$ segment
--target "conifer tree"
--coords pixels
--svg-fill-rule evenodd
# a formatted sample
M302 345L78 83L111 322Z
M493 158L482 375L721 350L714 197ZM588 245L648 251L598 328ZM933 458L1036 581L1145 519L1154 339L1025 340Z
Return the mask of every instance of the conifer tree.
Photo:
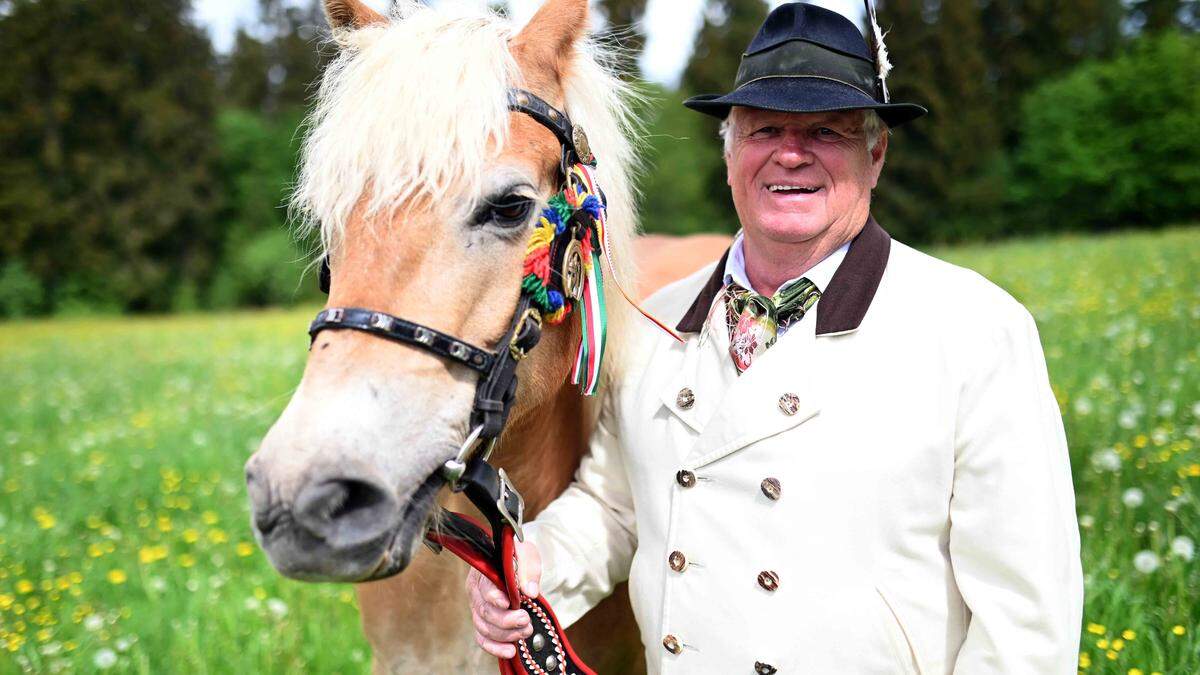
M46 287L51 304L81 302L133 309L163 309L180 289L209 273L216 244L212 166L214 99L213 55L208 37L191 22L189 1L177 0L11 0L0 18L0 52L6 56L0 73L0 219L5 231L0 240L0 262L18 260Z

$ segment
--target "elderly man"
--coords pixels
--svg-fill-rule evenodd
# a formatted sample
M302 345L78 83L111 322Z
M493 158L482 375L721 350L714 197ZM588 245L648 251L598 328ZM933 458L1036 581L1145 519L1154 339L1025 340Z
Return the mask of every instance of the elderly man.
M917 118L925 109L888 100L879 61L851 21L820 7L795 2L773 10L743 57L733 93L689 99L687 107L724 118L728 181L743 231L720 262L654 295L650 310L678 322L685 344L646 332L632 378L613 386L591 449L572 486L527 527L529 541L520 550L522 573L551 600L564 624L580 616L627 577L651 673L1010 673L1024 675L1075 672L1082 604L1078 534L1065 436L1032 317L1008 294L973 272L952 266L894 241L870 216L870 198L884 164L889 128ZM492 654L511 656L512 641L530 631L523 611L509 611L501 593L475 573L468 581L481 646Z

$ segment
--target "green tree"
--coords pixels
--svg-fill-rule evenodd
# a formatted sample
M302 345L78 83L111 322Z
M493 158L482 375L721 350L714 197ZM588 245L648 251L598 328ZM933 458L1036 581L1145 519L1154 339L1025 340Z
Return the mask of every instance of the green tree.
M757 32L769 10L763 0L711 0L706 7L704 24L697 36L692 56L683 74L681 98L694 94L719 93L727 92L732 88L741 56ZM704 228L709 231L736 231L738 221L729 194L723 162L711 163L706 162L696 167L690 165L672 168L678 171L703 171L702 179L704 188L699 198L707 202L702 208L718 219ZM701 139L697 139L704 150L719 159L722 155L722 144L718 135L719 121L707 116L700 116Z
M212 168L214 79L211 46L205 34L191 22L187 0L11 0L0 19L0 49L7 61L0 75L0 167L0 264L17 259L48 293L49 303L61 306L75 300L118 308L153 310L166 308L178 286L209 274L217 239Z
M1021 108L1026 130L1016 153L1017 178L1013 197L1025 221L1042 227L1101 229L1135 226L1155 227L1200 218L1200 145L1195 140L1200 133L1200 37L1170 32L1136 41L1127 53L1109 62L1085 64L1063 78L1045 83L1029 94Z
M891 27L886 39L893 68L887 82L893 100L918 102L930 109L931 114L895 131L891 137L887 161L872 207L878 218L897 239L918 242L979 237L998 226L994 218L1004 194L1002 181L994 169L1001 161L998 113L994 104L994 88L989 84L987 54L982 48L981 14L974 2L948 2L932 8L926 0L890 0L879 17L882 26Z

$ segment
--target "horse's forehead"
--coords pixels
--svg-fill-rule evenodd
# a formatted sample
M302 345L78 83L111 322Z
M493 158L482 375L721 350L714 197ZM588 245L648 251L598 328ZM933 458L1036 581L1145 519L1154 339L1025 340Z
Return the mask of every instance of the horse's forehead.
M506 157L519 164L534 167L541 179L553 179L561 158L561 146L552 132L524 113L515 113L510 116L510 136L507 147L504 153Z

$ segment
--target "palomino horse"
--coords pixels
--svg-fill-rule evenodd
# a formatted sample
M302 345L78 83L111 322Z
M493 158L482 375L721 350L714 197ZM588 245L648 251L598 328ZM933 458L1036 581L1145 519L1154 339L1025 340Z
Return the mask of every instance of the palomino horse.
M509 88L520 87L546 100L585 128L599 161L598 178L608 198L608 255L624 279L631 280L635 217L628 174L633 157L627 87L599 64L585 35L587 0L550 0L517 35L499 17L443 2L436 9L405 2L389 20L355 0L325 0L340 54L326 72L306 141L294 204L308 223L318 228L331 268L330 307L364 307L392 314L493 349L512 321L520 287L527 238L541 205L558 187L559 142L544 126L507 108ZM397 561L404 574L358 586L364 629L373 648L376 672L486 672L495 667L474 645L463 583L467 567L449 556L436 556L419 546L434 503L416 489L453 455L466 436L477 376L466 368L419 350L352 331L327 331L317 334L301 381L292 399L246 467L256 535L274 566L286 576L313 581L359 582L370 577L384 559ZM595 406L567 381L580 331L573 320L547 327L541 342L520 365L516 403L493 459L524 493L528 516L533 516L569 484L595 420ZM640 672L642 653L624 591L620 589L570 630L581 656L602 672ZM602 378L618 378L629 311L623 302L609 301L609 347ZM443 503L456 510L471 510L459 497L443 495Z

